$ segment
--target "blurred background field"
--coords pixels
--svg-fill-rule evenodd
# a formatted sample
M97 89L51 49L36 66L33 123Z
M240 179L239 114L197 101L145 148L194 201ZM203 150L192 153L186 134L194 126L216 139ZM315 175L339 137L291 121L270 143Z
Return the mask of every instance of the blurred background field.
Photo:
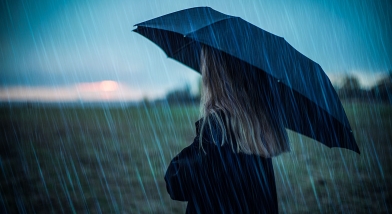
M194 122L198 120L200 107L196 104L179 104L170 105L164 104L106 108L96 107L42 106L26 105L10 107L5 105L0 108L0 191L0 212L55 213L87 212L94 213L185 213L186 203L171 200L166 191L164 173L171 159L184 147L192 143L195 136ZM273 159L278 195L280 213L385 213L392 212L392 156L392 106L387 104L366 102L345 102L343 104L361 152L360 155L345 149L329 148L307 137L288 131L292 145L292 151Z

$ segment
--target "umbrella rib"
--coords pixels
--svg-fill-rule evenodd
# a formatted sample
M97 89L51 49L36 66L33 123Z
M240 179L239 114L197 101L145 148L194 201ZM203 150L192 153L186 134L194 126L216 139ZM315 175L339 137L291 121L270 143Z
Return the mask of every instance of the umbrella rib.
M189 46L194 43L196 42L193 40L191 41L180 48L174 52L173 53L172 55L174 56L175 55L183 49Z
M191 33L194 33L200 30L205 28L206 27L213 25L220 22L235 18L240 18L235 16L232 16L225 18L209 24L209 25L204 26L198 29ZM186 44L174 52L173 51L173 55L177 54L179 52L183 49L192 44L196 42L197 41L193 40L192 41ZM187 37L187 35L184 35L184 37Z

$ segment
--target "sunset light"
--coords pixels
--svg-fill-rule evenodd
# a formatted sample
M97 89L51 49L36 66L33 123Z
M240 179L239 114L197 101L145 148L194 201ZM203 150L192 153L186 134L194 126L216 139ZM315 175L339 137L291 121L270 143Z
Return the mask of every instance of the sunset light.
M89 82L81 83L77 84L77 88L81 91L88 92L113 92L119 90L120 85L119 84L118 82L110 80L103 80L105 81L97 82Z
M128 84L110 80L105 80L103 81L78 83L73 85L52 87L44 86L22 86L0 87L0 101L21 101L44 102L73 102L77 101L86 102L130 102L139 101L146 97L153 99L162 98L165 94L165 90L158 89L156 90L144 91L139 88L132 87Z
M109 92L112 91L116 91L118 88L118 83L115 81L101 81L99 87L101 91Z

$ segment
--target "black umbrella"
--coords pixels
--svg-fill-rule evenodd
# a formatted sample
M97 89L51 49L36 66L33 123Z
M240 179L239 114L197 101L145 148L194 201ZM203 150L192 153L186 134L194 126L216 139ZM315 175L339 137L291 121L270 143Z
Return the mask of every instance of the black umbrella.
M200 73L199 61L201 46L206 45L228 55L240 63L244 63L258 71L252 74L255 81L260 83L253 91L260 97L268 97L269 111L285 124L287 128L312 138L330 147L337 147L346 148L361 153L356 143L347 117L340 101L329 79L320 66L300 53L281 37L274 35L251 24L238 17L230 16L219 12L207 7L196 7L168 14L151 20L136 24L137 28L134 31L144 36L162 48L168 57L172 58L186 65Z

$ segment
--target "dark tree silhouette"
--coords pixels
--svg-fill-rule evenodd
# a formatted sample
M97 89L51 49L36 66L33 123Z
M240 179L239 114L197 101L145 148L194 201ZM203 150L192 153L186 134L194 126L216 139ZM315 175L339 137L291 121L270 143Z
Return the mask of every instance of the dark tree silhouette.
M364 94L362 89L361 88L359 81L357 77L353 75L349 75L344 78L342 87L338 90L338 94L341 99L360 98L362 98L363 94Z
M167 101L170 103L185 103L194 102L196 99L196 97L191 94L191 92L189 84L186 84L184 88L176 89L172 91L169 92L166 96Z
M389 70L388 75L379 81L377 83L371 90L373 96L378 100L392 104L392 70Z

